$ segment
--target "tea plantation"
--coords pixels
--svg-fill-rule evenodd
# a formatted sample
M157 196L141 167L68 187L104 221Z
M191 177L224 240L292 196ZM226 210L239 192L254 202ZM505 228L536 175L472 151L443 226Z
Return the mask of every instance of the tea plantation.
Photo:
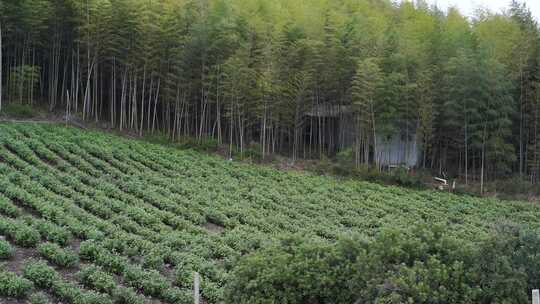
M344 234L361 235L368 239L387 228L403 230L422 223L439 223L445 226L448 234L467 245L485 238L494 225L506 222L536 228L540 227L540 205L460 196L431 191L418 191L294 172L284 172L265 167L232 162L186 150L180 150L100 133L53 125L23 124L0 124L0 260L0 302L5 303L126 303L192 303L192 284L194 271L201 273L203 302L220 303L224 298L224 288L230 279L232 262L239 257L255 251L283 235L293 234L330 244Z

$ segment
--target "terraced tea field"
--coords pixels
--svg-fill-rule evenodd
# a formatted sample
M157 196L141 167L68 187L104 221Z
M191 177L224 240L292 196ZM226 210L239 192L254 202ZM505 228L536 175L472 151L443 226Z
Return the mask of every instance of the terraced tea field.
M189 151L183 151L103 134L58 126L19 124L0 124L0 257L4 264L0 271L0 303L25 303L30 298L37 302L37 298L53 303L192 303L191 293L193 272L198 271L202 276L202 295L206 303L219 303L227 280L231 261L241 255L257 250L260 246L284 233L296 233L332 241L342 233L359 233L368 237L387 227L405 229L420 223L445 223L451 234L465 242L473 242L486 235L493 223L510 222L539 227L540 207L534 204L462 197L429 191L416 191L291 172L282 172L268 168L235 163Z

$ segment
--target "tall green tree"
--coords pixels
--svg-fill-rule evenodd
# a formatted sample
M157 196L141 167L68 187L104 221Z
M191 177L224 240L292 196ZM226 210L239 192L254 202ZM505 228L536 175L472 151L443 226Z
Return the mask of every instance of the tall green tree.
M369 152L372 146L374 155L374 161L378 166L379 160L379 156L377 148L377 99L383 78L382 72L375 58L369 58L358 62L356 74L353 80L351 89L352 99L352 104L354 108L356 116L356 121L358 129L357 138L357 166L360 162L360 155L363 155L363 162L367 164L369 160Z
M445 68L444 87L446 98L443 107L444 125L448 146L456 146L461 147L463 158L462 162L465 181L466 185L469 181L469 168L471 164L470 152L471 152L471 135L474 131L473 128L474 122L478 121L479 117L479 111L478 106L480 95L478 83L480 72L474 55L470 53L470 50L462 50L457 56L449 60ZM448 157L446 154L443 159Z

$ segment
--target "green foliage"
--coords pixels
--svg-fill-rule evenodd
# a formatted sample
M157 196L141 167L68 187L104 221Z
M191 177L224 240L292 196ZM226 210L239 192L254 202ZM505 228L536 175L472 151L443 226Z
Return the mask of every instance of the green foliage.
M48 241L55 243L61 246L66 246L70 241L72 236L68 230L55 224L45 220L33 220L32 224L35 229Z
M179 139L179 143L175 145L179 148L184 149L192 149L196 151L209 153L210 152L215 152L218 150L219 144L215 139L207 138L201 139L199 140L189 137L185 138Z
M43 243L38 246L38 252L46 259L59 266L64 267L75 267L78 263L78 257L76 253L71 250L63 248L56 244L52 243Z
M314 242L299 238L287 238L258 252L240 259L234 268L232 279L227 287L226 298L228 303L286 303L327 302L352 303L356 301L364 303L485 303L489 302L512 303L528 302L527 292L539 279L537 270L524 271L532 261L531 253L540 248L538 234L507 227L480 243L478 248L464 246L457 240L447 236L443 227L419 227L409 233L398 231L383 231L371 241L355 238L341 239L336 245L323 242Z
M10 87L13 88L13 92L16 92L14 100L18 100L21 102L27 102L31 103L40 80L41 67L29 65L21 65L12 68L10 72ZM32 115L33 111L29 111L27 106L26 111L24 106L19 106L12 109L14 115L24 115L20 118L28 118L28 115Z
M16 243L22 246L27 247L32 247L36 245L40 239L39 235L36 231L29 228L17 227L17 231L14 233L13 238L15 242Z
M75 301L80 301L81 303L88 304L113 304L112 300L107 296L102 294L97 293L93 291L88 291L90 292L84 292L81 300L77 300ZM78 285L72 285L76 287Z
M164 297L168 302L175 303L184 304L188 304L193 302L193 291L189 289L185 289L174 288L170 289L169 289L165 292Z
M53 287L53 291L56 295L62 299L71 303L92 304L112 304L112 300L108 297L102 294L97 293L93 291L84 291L75 284L70 282L65 282L60 280L55 282Z
M263 160L262 159L261 146L257 144L252 144L244 148L240 151L239 149L234 149L233 154L234 159L242 160L259 162Z
M408 169L404 167L399 167L390 170L388 174L384 175L383 173L383 178L387 180L387 183L391 184L395 184L401 186L415 188L421 188L425 187L424 181L427 179L422 174L419 170L418 172L412 172Z
M24 298L30 292L33 287L32 282L18 276L14 273L7 271L2 268L0 271L0 295L5 297Z
M40 292L41 293L36 293L32 294L29 298L29 303L32 304L48 304L50 303L49 299L45 294Z
M500 196L509 198L516 197L526 200L531 197L535 196L540 195L540 189L533 183L518 176L514 176L507 179L501 179L493 182L491 186Z
M28 261L24 268L24 277L31 281L40 288L49 289L59 298L69 303L92 304L113 304L112 300L108 296L92 291L84 291L76 284L62 280L59 274L52 267L48 266L46 262L42 261Z
M142 291L146 294L154 296L161 296L164 291L170 287L170 283L167 281L155 270L145 271L135 266L127 268L124 274L124 278L127 284L136 289Z
M72 283L59 280L53 282L52 288L55 294L61 298L67 301L71 302L75 302L77 301L81 303L85 303L83 294L80 289L79 289Z
M7 105L2 107L2 113L6 116L18 119L29 119L35 117L36 113L35 109L32 107L33 106L14 103L11 103Z
M82 284L88 288L100 292L110 294L114 303L117 304L141 304L145 302L132 288L120 287L116 285L113 276L104 271L101 267L91 265L84 267L81 271L77 273L77 277Z
M44 288L51 288L55 282L59 280L59 276L55 270L52 267L48 266L46 262L42 261L37 261L33 260L27 262L24 267L24 277L30 280L39 287Z
M115 289L116 285L112 276L101 270L101 268L94 266L85 266L77 275L77 276L81 283L88 287L96 290L100 292L107 293L111 294Z
M376 115L378 115L378 107L376 100L380 94L383 78L382 72L377 62L377 58L368 58L358 62L357 67L356 74L351 84L352 104L355 110L356 119L359 129L359 134L363 134L363 138L357 138L358 141L362 140L367 141L368 145L371 143L375 144L376 140L375 136L376 130ZM366 156L366 164L369 160L369 156ZM362 147L356 147L359 149Z
M79 251L79 255L82 260L91 260L95 259L98 255L100 251L100 249L97 243L92 241L86 241L81 243Z
M113 293L113 300L115 304L144 304L144 299L137 295L137 293L131 288L120 287L120 288L115 289Z
M155 251L154 252L150 252L144 259L142 265L144 268L148 268L158 270L162 269L162 268L164 264L163 257L159 252Z
M420 170L416 170L412 171L402 166L394 168L388 168L382 171L372 166L361 164L359 165L355 164L355 158L353 149L346 149L338 154L335 160L324 158L309 169L319 174L331 174L343 177L352 177L356 179L385 184L421 189L426 188L426 181L430 181L430 175Z
M0 240L0 259L8 259L12 256L14 251L10 244L6 241L4 240Z
M22 214L21 210L8 200L1 195L0 196L0 214L2 214L12 218L16 218Z
M25 247L34 247L39 242L41 238L39 233L31 227L27 226L24 222L17 220L10 219L0 216L0 233L6 235L9 239L13 240L16 244Z
M123 273L128 265L128 260L124 257L117 254L112 254L103 247L96 243L92 241L86 241L81 243L79 255L82 260L87 260L94 261L98 265L106 269L111 272L116 273Z

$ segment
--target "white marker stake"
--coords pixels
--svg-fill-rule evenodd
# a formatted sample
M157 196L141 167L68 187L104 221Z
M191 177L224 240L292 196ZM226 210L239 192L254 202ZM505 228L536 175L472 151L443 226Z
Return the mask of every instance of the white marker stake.
M199 291L200 287L200 276L198 272L195 272L194 275L194 302L195 304L199 304L200 302L200 295Z
M532 291L532 304L540 304L540 291L537 289L536 289Z

